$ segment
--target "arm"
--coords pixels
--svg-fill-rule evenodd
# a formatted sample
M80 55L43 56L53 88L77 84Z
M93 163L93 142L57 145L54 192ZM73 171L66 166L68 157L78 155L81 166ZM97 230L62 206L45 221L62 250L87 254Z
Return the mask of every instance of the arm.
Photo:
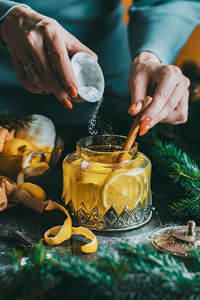
M1 22L12 10L13 9L17 7L22 6L29 7L25 4L19 3L11 1L4 0L0 0L0 25L1 27ZM1 38L1 35L0 38L0 48L5 48L6 46L3 42Z
M140 135L144 134L152 127L159 122L174 124L180 124L187 121L188 112L189 84L189 79L184 76L178 67L171 65L182 47L195 27L200 23L200 1L187 1L165 0L161 1L155 0L150 1L144 0L136 0L135 5L131 7L130 12L129 36L130 40L130 46L133 59L129 79L129 87L132 97L132 104L129 109L130 115L137 115L140 111L144 100L147 94L151 95L154 100L150 106L146 109L141 118L140 131Z
M198 0L194 1L160 1L153 1L135 0L134 4L130 9L129 37L132 56L133 58L139 53L145 51L149 51L155 54L159 57L160 61L166 64L170 64L173 63L176 57L194 29L200 22L200 3Z

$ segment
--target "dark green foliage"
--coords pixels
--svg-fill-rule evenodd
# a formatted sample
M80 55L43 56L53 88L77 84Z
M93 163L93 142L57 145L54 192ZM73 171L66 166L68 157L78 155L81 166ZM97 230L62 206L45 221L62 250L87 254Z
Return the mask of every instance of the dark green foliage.
M158 161L162 164L163 163L166 168L165 170L169 176L173 178L175 182L179 181L180 179L184 183L184 179L187 178L187 183L189 184L189 188L193 187L194 180L196 185L195 188L200 188L200 171L199 167L185 152L180 149L175 145L171 143L160 141L162 140L155 140L154 144L155 144L154 152L156 156Z
M88 263L85 259L65 254L60 255L55 249L51 249L46 247L41 244L36 244L33 248L24 254L16 251L12 253L13 266L12 270L0 271L0 278L1 288L0 299L18 299L23 300L28 299L32 300L55 299L127 299L199 299L200 291L200 252L197 248L194 253L195 260L194 267L187 267L182 261L167 254L160 254L155 250L149 250L143 246L132 247L126 244L122 244L116 249L104 248L97 252L94 263Z
M25 114L21 113L19 113L7 110L6 108L0 108L0 126L1 126L9 130L9 131L12 129L16 129L24 128L27 124L33 120L33 117L29 115L29 116Z
M192 61L187 61L185 62L184 62L181 68L184 75L188 77L190 79L191 85L189 85L193 88L200 84L200 69L196 63Z
M200 214L200 169L198 165L183 151L174 144L166 142L156 139L154 143L155 143L155 147L153 149L153 154L155 159L158 163L158 167L160 171L167 175L176 183L180 184L185 191L185 195L184 199L180 200L179 202L175 202L171 205L171 209L179 216L187 216L189 215L194 217L199 218Z

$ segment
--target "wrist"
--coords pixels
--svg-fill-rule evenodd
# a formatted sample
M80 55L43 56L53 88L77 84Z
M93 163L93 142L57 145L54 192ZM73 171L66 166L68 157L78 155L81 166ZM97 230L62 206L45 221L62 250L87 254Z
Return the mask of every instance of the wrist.
M151 52L147 52L143 51L145 52L140 52L133 60L134 63L140 63L145 62L143 63L149 62L160 63L160 59L155 54Z

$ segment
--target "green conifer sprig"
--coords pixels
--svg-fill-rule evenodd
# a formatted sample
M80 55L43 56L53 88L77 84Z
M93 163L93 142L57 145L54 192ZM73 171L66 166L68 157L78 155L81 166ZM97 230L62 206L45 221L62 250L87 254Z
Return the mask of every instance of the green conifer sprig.
M194 267L189 267L177 258L167 254L160 254L155 250L148 249L144 246L138 246L132 247L127 244L122 244L116 248L104 248L96 253L94 262L88 262L84 259L66 254L61 255L54 249L46 247L41 244L35 244L32 250L25 253L15 251L12 253L13 269L0 270L0 280L1 288L0 299L26 300L63 299L119 299L123 300L132 299L160 299L199 299L200 291L200 250L194 250Z
M195 197L191 194L190 195L189 194L190 198L189 197L185 197L185 198L180 200L177 202L173 202L173 203L170 207L174 212L176 215L185 217L187 216L191 216L197 219L199 219L200 209L200 198L199 196Z
M175 202L170 206L174 213L180 216L186 216L190 215L199 218L200 214L200 169L198 165L187 154L172 143L164 142L160 140L156 139L155 142L155 146L153 150L153 154L156 160L159 164L159 168L164 174L169 176L176 183L178 182L183 188L185 190L185 194L184 198L177 202Z
M11 129L15 129L15 130L23 128L30 123L33 119L34 118L30 115L9 110L5 108L0 108L0 126L1 126L9 130L10 131Z

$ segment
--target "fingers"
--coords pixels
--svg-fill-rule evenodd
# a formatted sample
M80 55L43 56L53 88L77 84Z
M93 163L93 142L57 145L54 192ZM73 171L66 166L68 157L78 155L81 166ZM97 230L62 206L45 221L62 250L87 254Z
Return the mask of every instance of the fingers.
M148 84L148 82L146 74L143 72L136 74L131 75L129 81L129 89L131 93L131 105L129 108L128 113L133 116L138 114L141 110L143 102L147 94ZM134 77L133 79L131 78Z
M26 72L24 72L24 69L21 63L21 62L18 61L12 53L11 55L12 59L15 67L17 76L20 83L25 89L32 93L43 94L49 94L49 91L41 91L41 89L33 84L27 76L27 73L31 70L29 70ZM66 97L66 93L64 91L62 95L58 94L57 97L59 100L59 96L61 102L64 107L71 110L73 107L72 103L67 99L68 95ZM60 94L60 89L59 92Z
M165 123L177 125L182 124L186 122L187 122L188 114L188 105L189 91L187 90L179 103L175 110L164 119L160 122Z
M51 57L49 57L48 52L44 44L42 37L34 37L33 35L31 40L29 36L29 43L28 43L30 51L37 69L41 77L50 91L55 94L58 100L62 101L61 102L66 108L71 109L73 107L70 101L70 97L63 85L58 75L53 68L51 60ZM37 39L37 43L33 42Z
M177 67L173 66L163 66L160 72L159 68L156 75L157 77L156 81L157 85L157 86L154 93L153 98L154 99L152 103L145 111L141 117L141 120L145 118L147 118L150 120L154 120L162 110L165 106L168 101L172 106L176 104L175 103L171 103L169 100L172 95L178 84L180 80L181 75L181 71ZM165 108L168 109L168 107ZM181 98L180 96L179 99Z
M41 91L46 92L46 93L50 92L48 88L38 73L36 66L33 60L29 59L30 60L26 60L26 62L33 62L33 64L29 69L25 71L27 79L35 86ZM24 64L26 63L22 63L22 67Z
M16 58L15 57L11 50L10 52L14 65L16 66L17 64L18 71L16 70L18 78L20 81L25 80L26 82L26 86L29 86L29 88L32 86L42 93L49 93L48 87L46 85L43 81L39 74L37 70L31 55L28 54L28 51L24 51L21 55L20 61ZM27 67L27 70L25 70L24 66L28 64L29 65L30 65L28 69ZM28 80L29 82L29 83L27 82Z
M10 50L10 54L16 71L17 77L21 85L27 90L32 93L41 93L41 90L37 87L32 84L27 77L25 73L21 63L17 60L11 51Z
M189 93L188 89L183 89L183 84L179 84L174 92L165 106L157 116L152 120L148 119L147 117L140 121L140 128L139 135L142 136L152 127L159 122L177 125L180 124L184 123L187 121L188 113L188 103ZM182 95L182 91L184 91L184 94ZM182 96L181 99L180 100L180 95Z
M174 66L163 66L156 68L152 74L154 83L156 84L156 88L153 97L154 99L152 103L143 113L141 117L139 135L142 136L152 127L159 122L167 121L167 123L175 124L179 124L183 122L187 119L187 113L188 107L186 101L188 101L188 88L190 83L188 78L186 78L178 68Z
M20 49L18 49L15 51L11 51L13 57L16 57L17 61L19 61L21 63L24 70L22 71L26 73L26 77L28 78L30 82L40 90L47 93L51 92L49 90L49 89L45 83L45 81L41 78L37 68L34 60L32 56L29 48L30 48L31 41L33 40L32 35L33 37L33 32L28 32L26 38L26 43L21 51L16 51ZM35 44L37 44L39 37L36 36L34 40ZM29 65L31 66L26 69L24 67L25 65Z
M138 100L140 101L131 100L131 104L128 110L128 113L133 116L137 115L141 110L142 109L143 101Z
M172 94L167 101L164 106L159 113L156 114L156 111L152 113L152 115L148 114L148 110L145 114L146 118L147 118L151 121L148 124L149 127L153 127L155 125L159 122L160 122L172 113L176 108L184 95L189 95L187 87L185 84L185 79L184 76L180 83L179 82ZM154 114L153 118L150 117L153 115Z
M77 97L77 90L78 88L76 79L73 70L68 54L67 49L63 40L61 36L54 30L52 30L48 27L46 27L45 32L44 39L45 37L45 43L48 50L49 51L52 62L55 67L57 72L58 72L60 78L65 89L73 99Z

